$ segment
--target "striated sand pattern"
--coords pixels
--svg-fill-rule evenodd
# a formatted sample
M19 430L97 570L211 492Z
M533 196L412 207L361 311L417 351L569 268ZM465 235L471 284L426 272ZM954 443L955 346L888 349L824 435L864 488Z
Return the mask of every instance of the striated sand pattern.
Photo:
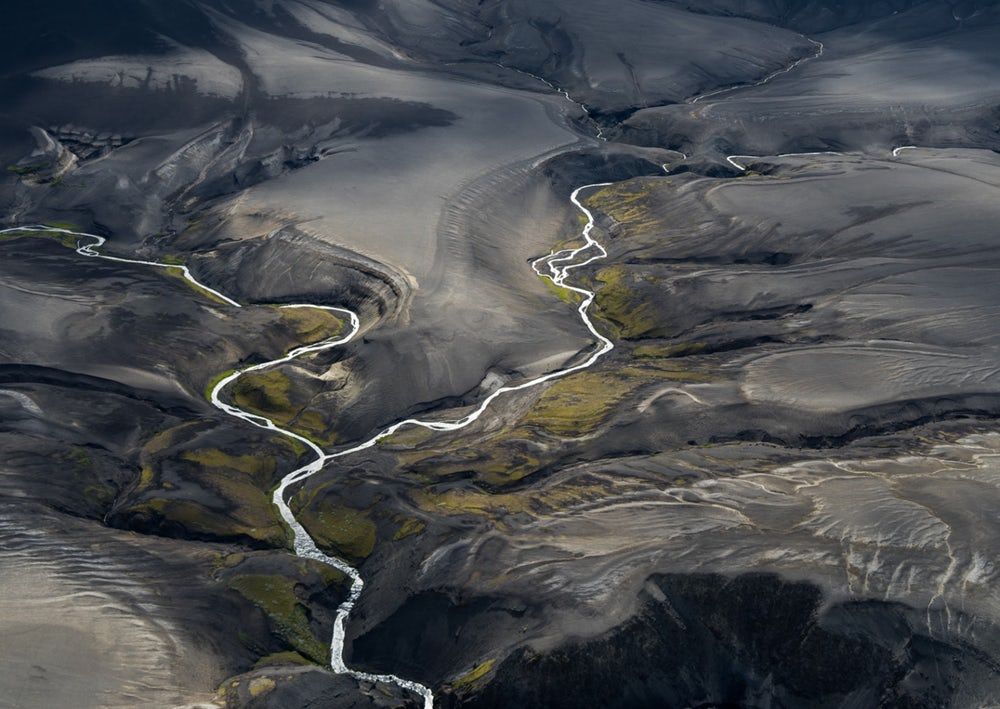
M1000 694L997 576L1000 386L998 55L1000 5L994 0L782 0L768 1L436 0L77 3L46 0L10 8L0 33L0 707L406 707L420 701L378 674L426 684L439 707L986 707ZM281 480L319 457L318 471L287 489L288 507L323 552L357 568L366 584L344 626L343 660L356 674L330 672L330 644L350 580L331 565L294 556L292 534L270 500ZM585 229L608 253L561 278L546 278L543 256L582 247ZM208 399L216 388L225 402L302 437L296 439L222 414ZM105 260L79 252L78 233L98 234ZM593 365L530 389L517 386L590 361ZM408 418L441 424L377 434ZM296 361L255 368L307 345Z

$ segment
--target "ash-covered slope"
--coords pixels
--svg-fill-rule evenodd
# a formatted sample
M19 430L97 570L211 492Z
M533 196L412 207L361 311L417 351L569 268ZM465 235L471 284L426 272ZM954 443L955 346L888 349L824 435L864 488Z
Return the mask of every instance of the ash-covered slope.
M628 142L671 146L724 166L724 156L734 153L759 154L833 150L876 152L902 145L916 145L994 148L998 136L997 96L991 78L996 73L995 54L989 50L995 40L1000 15L996 3L981 3L963 15L946 3L923 3L903 12L869 22L830 27L813 38L823 44L822 55L749 90L745 87L699 96L697 102L639 110L622 122L617 136Z
M0 696L39 707L70 695L78 706L214 704L252 707L414 705L407 693L300 666L325 664L334 610L347 591L343 575L288 553L288 534L268 499L279 479L304 461L302 445L222 416L204 396L224 372L345 331L329 312L269 307L298 301L356 309L363 331L349 345L246 377L227 396L334 451L411 414L456 420L493 390L582 360L592 346L572 293L537 278L529 259L574 243L586 218L568 200L581 184L615 182L581 193L609 255L573 275L596 295L592 316L617 348L590 371L498 399L489 413L459 432L404 430L357 455L338 459L294 493L293 508L324 549L358 564L368 583L346 630L351 664L425 682L446 706L575 706L586 700L616 706L979 706L997 693L995 529L998 400L993 196L997 187L996 2L973 1L767 2L368 0L141 0L90 3L13 1L0 28L0 217L5 225L53 222L108 235L108 252L189 265L203 282L252 307L236 308L164 270L80 257L68 238L43 232L0 235L0 525L0 557L24 579L0 581L0 654ZM830 150L844 154L773 157L775 153ZM67 605L61 627L45 610Z

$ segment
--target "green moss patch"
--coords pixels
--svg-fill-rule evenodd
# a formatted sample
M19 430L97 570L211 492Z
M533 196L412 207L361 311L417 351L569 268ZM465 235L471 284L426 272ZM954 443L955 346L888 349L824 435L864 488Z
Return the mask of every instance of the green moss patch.
M598 284L595 291L595 315L615 326L620 338L633 339L658 333L660 325L654 305L639 290L639 277L623 266L619 265L603 269L597 273Z
M205 469L223 469L243 473L268 485L276 469L276 462L273 457L262 455L231 455L217 448L205 448L188 450L181 454L180 458L194 463Z
M587 206L604 213L623 225L623 230L627 236L649 233L657 231L663 227L655 217L654 209L656 205L658 189L664 181L650 178L637 178L607 186L597 191L586 200Z
M191 448L189 442L214 424L209 421L193 421L163 431L154 436L144 445L139 457L141 468L140 478L128 497L136 501L117 512L132 520L131 525L156 531L182 527L188 536L226 540L255 540L260 546L285 547L288 543L287 532L272 505L269 492L278 473L278 458L264 452L267 443L262 444L262 452L255 455L235 455L215 447Z
M276 666L299 665L297 666L313 664L311 662L296 651L286 651L271 654L261 658L253 665L253 669L258 669L263 667Z
M451 687L456 690L466 690L471 688L482 680L494 667L496 659L489 659L478 664L471 670L455 679L451 684Z
M72 446L67 450L55 454L55 459L64 464L68 464L76 468L89 468L94 464L88 452L83 448L79 446Z
M25 238L40 238L55 241L68 248L76 249L78 244L78 236L55 231L35 230L30 230L27 229L0 234L0 242L9 241L14 241Z
M582 298L579 293L571 289L557 285L547 276L539 276L549 291L558 297L562 301L572 304L579 304Z
M529 494L519 493L492 493L471 489L453 489L442 492L435 492L430 489L416 490L411 495L413 502L420 508L434 514L456 515L469 514L486 517L498 521L508 514L526 514L536 517L548 515L573 506L605 499L612 491L605 484L588 480L568 482L533 491Z
M287 547L289 542L286 531L270 511L270 498L252 487L239 488L232 486L224 491L228 498L225 503L229 510L211 507L189 499L170 497L156 497L130 506L118 513L132 520L131 524L150 529L175 529L179 525L188 537L224 540L252 539L264 546L275 548Z
M294 580L280 575L249 574L232 576L228 585L253 603L267 615L272 631L289 645L295 649L296 653L319 664L326 664L330 647L314 635L309 620L306 606L300 602L296 594L296 584Z
M393 541L399 541L407 537L421 533L425 529L426 525L422 520L410 517L398 517L396 521L401 523L398 529L393 536Z
M184 277L183 268L178 265L168 265L165 267L156 270L163 272L169 278L181 281L184 285L208 300L220 305L231 306L231 304L214 293L194 282Z
M411 448L423 444L436 437L439 436L439 432L420 426L410 425L399 430L392 434L378 439L378 445L387 448Z
M530 434L523 430L517 430L478 443L475 450L462 449L456 446L450 446L443 452L436 450L420 451L400 456L402 465L409 474L430 482L458 475L473 477L479 482L493 488L500 488L519 481L537 472L543 466L540 458L529 450L525 436Z
M283 428L287 428L322 444L334 444L338 436L333 432L323 415L317 410L308 408L308 392L296 390L290 378L279 368L246 373L237 379L231 389L232 402L238 407L267 417Z
M279 368L247 373L238 378L232 386L232 398L236 406L265 415L279 425L285 425L295 418L300 409L292 404L289 396L291 381Z
M206 425L204 421L190 421L159 432L152 436L141 448L139 458L141 469L140 477L136 484L134 492L139 493L148 490L156 485L157 479L155 464L159 454L172 446L185 436L196 432Z
M643 345L636 347L633 351L633 355L640 359L653 359L678 358L696 355L705 351L707 347L707 343L703 342L691 342L671 345Z
M6 169L9 172L20 176L33 175L49 168L53 165L48 161L23 165L8 165Z
M353 563L361 561L368 557L374 549L377 539L377 526L369 511L331 504L321 499L311 501L302 506L302 497L296 496L297 517L320 547L332 554Z
M234 373L235 369L230 369L213 376L206 385L204 393L206 400L211 400L211 394L220 381Z
M544 393L526 417L522 420L523 424L538 427L558 436L579 436L591 433L606 420L619 402L631 395L641 382L627 372L585 371L558 380Z
M319 308L302 307L290 308L279 308L279 311L283 322L293 329L297 341L303 344L311 344L335 337L341 333L344 326L344 321L337 317L330 311Z

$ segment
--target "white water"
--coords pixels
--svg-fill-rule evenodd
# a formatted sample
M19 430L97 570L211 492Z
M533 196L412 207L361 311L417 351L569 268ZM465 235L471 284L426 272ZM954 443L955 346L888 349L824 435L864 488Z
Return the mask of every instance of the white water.
M595 296L594 292L565 283L571 271L606 257L608 252L590 235L594 225L593 215L579 200L580 191L610 184L598 183L577 188L571 195L572 203L586 215L587 222L582 231L583 246L555 251L532 262L533 271L556 285L579 294L582 298L577 310L588 331L597 339L597 348L582 362L515 385L502 387L491 393L470 413L454 421L434 421L411 418L397 422L362 443L329 454L310 439L278 426L268 418L245 411L222 401L221 394L224 389L244 374L287 362L303 355L341 345L351 340L360 329L360 321L354 312L342 308L308 304L296 304L281 306L289 308L304 307L319 308L346 315L350 321L350 330L344 335L293 349L280 358L234 371L219 381L210 392L210 402L228 415L299 441L315 454L313 461L287 474L274 491L273 501L283 519L293 533L293 549L298 556L319 561L339 570L352 580L349 595L337 610L331 643L330 666L333 671L362 680L394 684L422 696L425 709L433 709L433 694L427 686L389 674L380 676L351 669L344 664L345 624L365 584L358 571L343 560L324 554L291 512L285 497L287 489L321 471L326 462L372 447L381 439L409 426L421 427L437 431L457 430L469 425L478 419L494 400L506 393L527 389L590 367L614 347L613 343L597 331L587 312ZM0 234L36 231L64 234L94 240L88 243L78 242L77 253L116 262L179 269L192 284L234 307L242 307L235 300L197 281L186 266L105 255L95 250L105 243L105 238L98 235L42 225L31 225L0 230ZM594 252L577 262L588 251Z

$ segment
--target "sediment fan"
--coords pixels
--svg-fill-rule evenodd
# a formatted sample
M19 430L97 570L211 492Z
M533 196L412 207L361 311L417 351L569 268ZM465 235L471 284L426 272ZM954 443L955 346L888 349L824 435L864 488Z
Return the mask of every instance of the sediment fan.
M986 706L998 693L995 551L1000 399L995 195L999 184L998 3L982 2L505 1L137 0L88 4L14 1L0 30L0 210L0 472L0 668L0 694L17 706L748 706Z

